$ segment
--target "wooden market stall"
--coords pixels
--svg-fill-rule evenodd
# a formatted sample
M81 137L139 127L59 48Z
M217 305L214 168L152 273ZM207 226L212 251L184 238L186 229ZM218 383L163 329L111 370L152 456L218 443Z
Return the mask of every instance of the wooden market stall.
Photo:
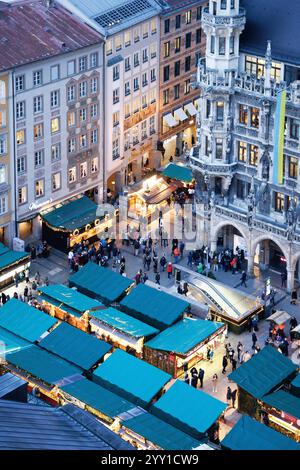
M0 288L2 289L8 286L14 282L14 277L17 273L20 279L20 280L25 277L24 273L26 268L30 268L30 257L29 253L22 251L15 251L10 249L0 242Z

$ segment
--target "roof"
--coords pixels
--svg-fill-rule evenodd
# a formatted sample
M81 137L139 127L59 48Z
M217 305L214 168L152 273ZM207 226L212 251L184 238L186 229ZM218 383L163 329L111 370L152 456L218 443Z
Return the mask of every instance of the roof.
M3 357L6 353L21 349L23 348L31 345L31 343L10 332L7 330L0 327L0 357Z
M220 416L226 408L227 405L219 400L201 391L194 388L182 381L176 380L175 382L161 398L152 406L150 411L156 416L197 439L201 439L203 435Z
M7 354L6 358L7 362L12 364L23 370L33 376L49 384L54 385L60 383L63 379L82 374L82 370L57 356L35 345L32 345L27 348L22 350Z
M246 7L246 26L245 30L241 36L241 43L240 50L244 52L261 56L265 56L268 39L272 41L272 59L286 62L300 66L300 58L298 45L299 39L299 30L300 2L296 1L284 2L281 0L265 0L262 2L259 0L241 0L241 6Z
M254 397L258 399L269 393L286 380L297 370L297 365L292 362L292 361L271 346L265 346L260 352L256 354L248 361L244 363L236 370L229 375L230 379L247 392Z
M118 436L107 428L92 416L72 405L68 405L58 408L42 405L31 405L31 404L0 400L0 450L7 450L104 450L108 451L116 449L133 449L130 445L126 443Z
M23 260L24 263L28 261L29 259L29 254L25 252L21 251L22 252L16 251L10 250L10 249L0 242L0 270L5 268L10 267L15 264L18 264ZM0 71L1 69L1 58L0 60ZM0 25L1 23L1 15L0 17ZM0 51L1 49L1 41L0 43ZM2 30L1 33L2 35Z
M296 397L290 393L280 390L268 395L263 397L263 402L270 406L286 413L300 420L300 398Z
M292 386L296 388L300 388L300 374L298 373L294 380L291 383Z
M184 355L215 333L225 325L222 323L212 322L208 320L185 318L169 328L168 328L144 345L153 349L154 349L178 353Z
M278 325L280 325L290 320L291 316L291 315L284 311L277 311L271 315L267 318L267 321L272 321L276 323Z
M108 303L118 300L122 295L133 283L133 281L111 270L100 266L93 262L89 262L69 278L69 284L71 287L75 286L81 292Z
M106 416L113 418L117 417L120 414L135 408L135 405L124 398L101 386L89 380L85 379L74 383L61 387L62 391L77 399Z
M90 223L94 222L97 218L97 210L98 206L90 199L86 195L68 200L64 203L41 212L42 219L47 222L51 227L64 229L64 230L72 232L76 229L80 229Z
M149 413L142 413L137 416L122 422L122 425L138 434L154 444L165 450L191 450L199 446L200 442L182 431Z
M20 387L27 386L27 382L23 380L17 376L10 373L7 373L1 376L0 377L0 398L2 398L8 395L15 390Z
M171 376L165 372L135 357L120 350L116 350L108 359L93 372L93 380L136 404L140 406L147 406L155 395L160 391L169 380L171 380Z
M180 181L186 182L189 183L191 182L193 178L192 171L191 169L181 165L178 165L171 163L162 171L163 176Z
M143 284L140 284L132 290L119 304L131 315L142 321L147 323L152 326L161 330L171 325L180 318L189 305L186 301L177 298L164 292L152 288Z
M106 353L111 350L112 346L104 342L91 335L80 330L66 323L63 322L58 326L38 344L41 345L39 346L86 370L88 370L103 358Z
M170 14L178 10L185 10L189 7L195 4L198 6L202 4L206 5L208 0L158 0L157 1L163 8L163 14Z
M148 337L156 334L160 331L152 327L147 324L140 321L114 308L110 307L100 311L96 311L92 313L92 317L111 327L132 337L137 338Z
M76 290L65 286L61 284L51 285L37 288L43 295L43 299L50 303L53 301L60 306L63 311L65 306L68 312L83 313L91 309L103 306L100 302L87 296L82 294Z
M41 0L33 1L21 1L1 8L0 25L1 35L2 39L0 43L0 71L5 70L70 52L102 42L100 34L95 31L78 18L73 15L56 2L53 6L47 7L45 2Z
M300 445L291 439L269 427L247 416L242 416L235 426L230 431L222 441L221 443L222 447L233 450L300 450Z
M56 319L25 303L14 298L5 303L0 310L0 326L28 341L33 342L37 340L48 330L57 323Z

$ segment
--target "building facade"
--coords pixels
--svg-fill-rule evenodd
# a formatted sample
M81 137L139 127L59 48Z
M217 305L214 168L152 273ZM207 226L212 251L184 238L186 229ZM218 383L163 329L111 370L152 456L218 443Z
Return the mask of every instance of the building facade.
M9 97L7 101L8 112L6 117L10 131L5 148L8 153L5 158L10 161L10 184L15 195L11 205L13 230L9 237L18 236L27 241L41 238L41 212L74 196L85 193L95 200L101 199L103 190L101 141L102 119L101 112L103 71L101 48L103 44L102 36L61 6L53 3L41 1L24 2L2 7L0 21L2 34L8 40L1 42L0 66L7 74Z
M200 105L197 120L197 144L192 152L191 162L197 182L199 244L209 244L211 249L243 247L246 252L249 273L253 273L255 263L262 269L270 267L280 272L287 271L287 287L290 291L299 277L300 237L299 214L300 181L299 174L300 140L300 77L299 55L289 46L288 36L297 27L292 18L289 24L291 31L285 31L279 41L272 23L272 16L284 15L297 16L297 12L286 12L279 2L267 2L263 11L253 0L209 0L209 6L203 9L202 24L207 43L205 59L199 63L197 80L200 91ZM275 115L278 97L282 90L286 90L286 109L285 116L283 184L276 183L274 158L275 136ZM285 45L282 51L283 40Z
M159 138L160 144L159 148L164 149L164 161L167 162L171 156L180 155L196 144L196 117L198 105L199 90L192 85L195 80L198 60L205 55L205 36L202 31L201 23L202 7L208 3L204 1L195 1L169 0L164 3L160 21L160 63L159 114L158 118L159 126Z

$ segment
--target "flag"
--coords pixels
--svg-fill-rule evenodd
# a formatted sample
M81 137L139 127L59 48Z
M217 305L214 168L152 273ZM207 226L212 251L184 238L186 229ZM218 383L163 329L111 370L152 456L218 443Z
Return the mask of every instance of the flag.
M283 170L284 160L283 156L284 142L285 120L286 104L286 90L281 90L277 95L277 99L275 115L274 124L274 145L273 168L273 184L283 184Z

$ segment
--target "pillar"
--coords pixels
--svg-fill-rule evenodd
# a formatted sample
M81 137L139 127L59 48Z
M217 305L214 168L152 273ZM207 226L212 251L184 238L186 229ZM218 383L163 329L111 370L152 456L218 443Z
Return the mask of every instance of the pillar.
M210 243L210 251L212 252L216 252L217 250L217 240L211 240Z
M125 185L125 171L120 171L116 173L115 180L115 193L117 194L122 191L122 190Z
M250 255L249 253L248 258L248 263L247 267L248 273L249 276L253 276L254 274L254 255Z
M155 169L157 169L161 167L162 155L161 151L152 149L149 154L149 164L150 168Z
M292 269L287 269L287 292L289 293L293 290L294 286L294 270Z
M37 240L40 240L42 236L42 223L41 218L38 214L32 221L32 233L33 237Z
M133 176L137 182L141 180L142 176L142 174L141 167L142 163L141 159L137 159L132 162L132 170Z

